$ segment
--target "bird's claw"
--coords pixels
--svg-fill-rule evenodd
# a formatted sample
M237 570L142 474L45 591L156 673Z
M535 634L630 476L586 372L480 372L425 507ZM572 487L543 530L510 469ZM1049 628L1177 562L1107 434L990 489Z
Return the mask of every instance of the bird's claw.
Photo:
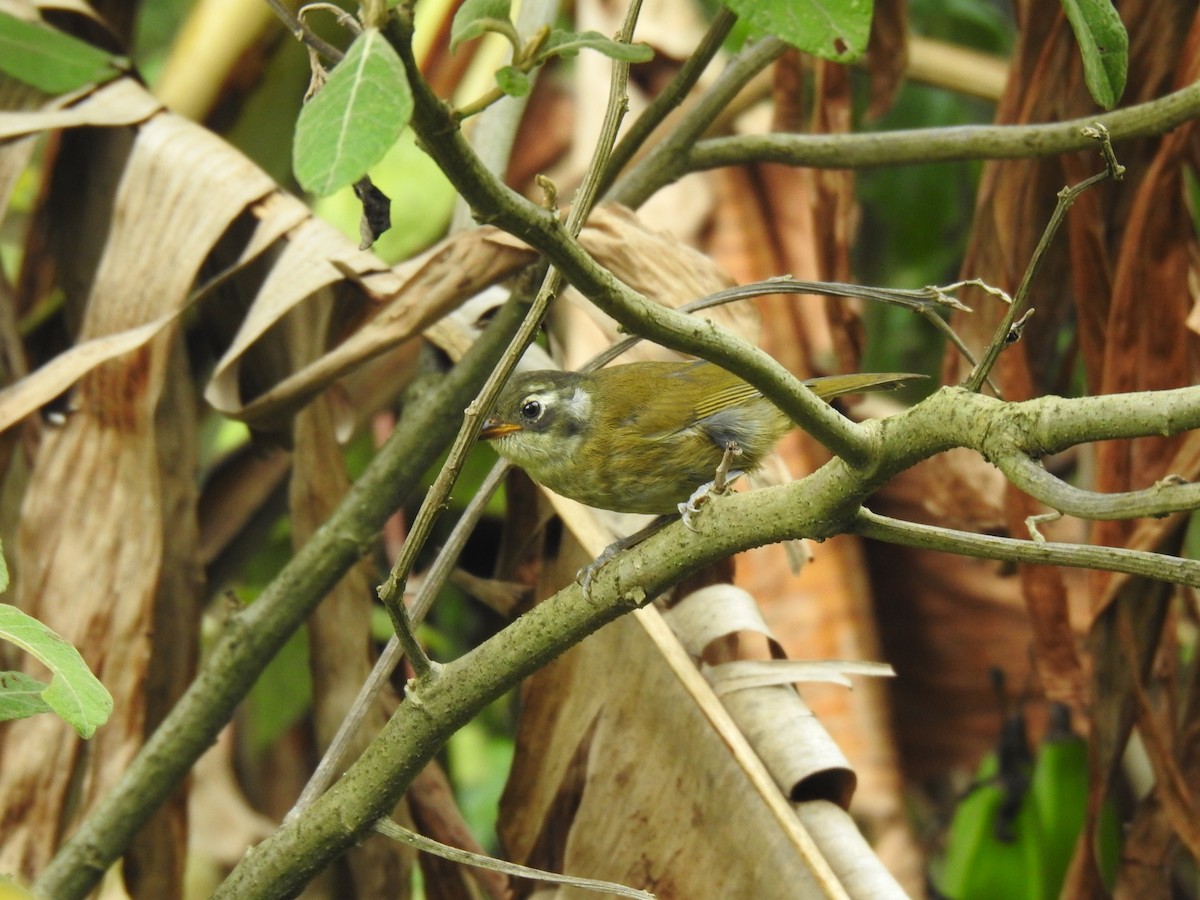
M678 508L682 523L690 530L694 532L699 531L691 518L699 513L703 504L712 496L718 496L728 492L730 484L745 473L740 470L719 470L718 474L720 477L702 485L695 490L686 502L678 504Z
M580 586L585 599L590 599L591 586L595 576L601 568L628 545L619 540L607 546L597 558L577 572L576 579Z
M585 599L590 600L590 593L592 582L599 570L621 552L640 543L673 520L670 516L661 516L652 522L633 534L619 539L610 544L595 560L579 570L576 576L576 581L580 585Z
M701 506L708 498L713 491L715 482L708 482L695 490L686 502L679 503L678 508L683 525L693 532L697 532L698 528L693 524L692 517L700 512Z

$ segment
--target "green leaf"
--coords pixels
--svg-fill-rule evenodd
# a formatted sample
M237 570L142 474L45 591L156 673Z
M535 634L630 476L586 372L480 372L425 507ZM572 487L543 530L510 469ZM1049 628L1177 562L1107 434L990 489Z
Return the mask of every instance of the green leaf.
M27 717L40 713L52 711L42 696L48 685L21 672L0 672L0 721L8 721Z
M647 62L653 58L653 50L646 43L628 44L616 41L596 31L577 33L554 29L538 54L539 63L552 56L574 57L581 49L593 49L613 59L631 63Z
M465 0L456 13L452 22L450 49L452 54L461 42L477 38L488 32L494 32L504 35L516 48L520 43L518 33L511 19L511 0Z
M529 75L510 65L502 67L495 74L496 81L501 90L509 96L520 97L526 96L531 90L532 82Z
M61 94L92 84L98 84L116 77L121 71L126 61L75 38L37 23L26 21L0 12L0 71L50 94Z
M1110 0L1062 0L1062 4L1080 47L1086 83L1093 98L1102 108L1111 109L1123 94L1128 64L1128 35Z
M1026 900L1050 900L1045 888L1043 874L1045 867L1041 828L1037 806L1025 795L1011 823L1015 839L1002 842L996 835L997 818L1006 814L1005 805L1010 800L1006 788L997 782L998 763L995 752L985 758L977 772L975 786L957 805L947 837L947 847L942 872L936 883L941 895L955 898L1020 897Z
M293 167L298 181L304 189L319 196L324 196L361 178L393 145L411 118L414 103L401 60L377 29L367 29L357 37L341 63L334 69L324 87L301 111L297 124L293 152Z
M52 682L40 694L49 707L71 725L82 738L89 739L111 714L113 702L110 694L91 672L75 647L37 620L11 605L0 604L0 639L6 639L32 654L53 672Z
M10 578L6 562L3 553L3 546L0 542L0 593L3 593L8 587Z
M802 50L822 58L843 62L854 61L866 52L872 14L872 0L729 0L726 5L740 17L758 29L773 35Z

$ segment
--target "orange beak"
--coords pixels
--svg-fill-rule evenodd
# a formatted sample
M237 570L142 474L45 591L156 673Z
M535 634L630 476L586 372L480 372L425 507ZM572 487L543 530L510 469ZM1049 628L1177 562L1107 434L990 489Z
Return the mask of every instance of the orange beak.
M490 419L485 422L480 434L481 439L488 440L496 438L512 433L523 430L522 425L504 422L494 419Z

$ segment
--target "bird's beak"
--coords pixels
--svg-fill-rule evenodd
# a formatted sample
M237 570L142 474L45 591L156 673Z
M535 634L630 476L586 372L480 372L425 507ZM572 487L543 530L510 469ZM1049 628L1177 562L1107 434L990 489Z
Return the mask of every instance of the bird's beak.
M492 418L486 421L480 433L480 439L489 440L519 431L523 430L522 425L505 422Z

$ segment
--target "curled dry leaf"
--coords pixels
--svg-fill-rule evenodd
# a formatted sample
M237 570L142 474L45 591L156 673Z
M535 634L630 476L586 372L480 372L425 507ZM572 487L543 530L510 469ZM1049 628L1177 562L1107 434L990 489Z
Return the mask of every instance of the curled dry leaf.
M235 339L218 364L205 396L216 408L231 416L258 424L280 422L333 381L365 361L413 337L457 305L497 281L516 273L533 258L531 250L496 229L487 227L457 234L414 261L392 269L319 221L312 218L288 235L287 244L261 287ZM357 327L342 341L310 363L297 369L256 397L243 399L239 388L252 350L290 313L324 287L347 281L357 286L369 303Z
M728 677L731 667L754 665L764 668L794 662L776 659L733 662L703 668L705 677L717 692L720 700L785 795L794 800L822 798L848 807L857 779L840 749L808 708L792 684L771 679L757 685L721 692L718 681ZM691 593L666 614L666 620L690 655L699 659L713 642L742 630L768 636L774 651L781 651L764 622L752 595L731 585L716 585Z
M851 898L871 898L875 900L906 900L909 896L880 860L879 855L868 843L850 814L836 804L823 800L811 800L794 804L797 815Z
M674 896L709 896L717 883L726 896L776 898L815 895L841 896L837 879L742 736L654 608L649 607L615 621L550 664L526 682L515 763L501 805L499 831L513 858L524 863L653 889ZM613 803L627 808L631 797L640 797L637 816L612 817ZM753 835L754 853L739 851Z
M891 665L883 663L843 660L742 660L702 668L719 696L739 691L774 685L784 685L808 682L833 683L850 689L853 685L849 675L872 677L895 677L895 672Z
M111 127L136 124L145 121L163 109L162 103L133 78L120 78L82 96L70 95L54 98L38 110L10 111L0 112L0 140L53 130L83 127Z

